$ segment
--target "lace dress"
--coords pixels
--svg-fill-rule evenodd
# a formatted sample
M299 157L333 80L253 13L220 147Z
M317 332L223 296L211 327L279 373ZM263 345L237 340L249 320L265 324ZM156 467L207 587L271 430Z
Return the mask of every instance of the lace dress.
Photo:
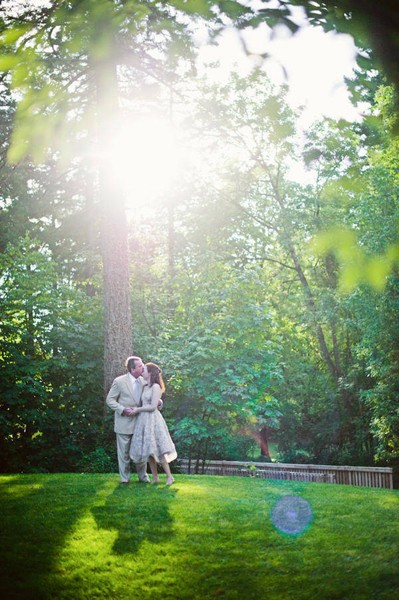
M130 458L136 463L142 463L147 462L149 457L153 456L158 463L162 462L165 458L168 463L176 459L177 455L175 447L170 435L165 421L159 410L156 409L150 412L144 411L137 414L135 427L130 450ZM146 386L143 390L141 399L143 407L151 405L152 393L152 387Z

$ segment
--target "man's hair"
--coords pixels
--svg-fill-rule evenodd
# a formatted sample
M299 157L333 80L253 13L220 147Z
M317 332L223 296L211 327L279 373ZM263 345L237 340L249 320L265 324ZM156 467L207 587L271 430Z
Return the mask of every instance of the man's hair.
M133 369L134 370L136 361L141 361L141 358L137 356L131 356L127 358L125 363L127 371L129 372Z

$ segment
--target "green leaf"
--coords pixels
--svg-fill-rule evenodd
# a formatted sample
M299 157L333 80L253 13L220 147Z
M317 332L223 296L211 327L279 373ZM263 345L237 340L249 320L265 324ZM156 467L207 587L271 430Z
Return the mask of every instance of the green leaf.
M6 55L0 56L0 71L8 71L14 69L19 62L20 62L20 58L16 55L13 55L9 54L11 55Z
M169 3L177 9L189 15L197 15L201 16L205 18L210 18L214 17L214 13L211 10L212 3L207 0L171 0Z
M17 40L28 31L32 29L30 25L26 25L24 26L19 26L11 27L1 34L0 39L0 44L9 45L14 45Z

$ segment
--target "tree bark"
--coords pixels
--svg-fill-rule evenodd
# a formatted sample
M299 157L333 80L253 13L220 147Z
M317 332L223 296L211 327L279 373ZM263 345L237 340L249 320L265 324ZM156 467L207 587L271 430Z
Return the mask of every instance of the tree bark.
M260 430L259 435L259 442L260 446L261 456L264 456L270 460L271 460L268 444L267 433L268 433L266 425Z

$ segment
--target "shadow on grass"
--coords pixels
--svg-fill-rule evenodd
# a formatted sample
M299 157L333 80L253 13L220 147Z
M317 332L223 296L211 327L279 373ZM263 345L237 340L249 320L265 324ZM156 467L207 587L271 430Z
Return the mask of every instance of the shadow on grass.
M170 514L169 507L176 495L177 490L171 487L146 485L137 483L129 486L117 486L104 505L95 507L91 510L97 525L101 529L117 531L117 537L112 549L115 554L135 554L139 549L141 544L145 541L155 544L167 541L173 536L173 519Z
M0 512L1 516L0 533L1 542L0 551L0 576L2 596L8 600L20 598L46 598L46 583L49 574L56 564L59 553L67 537L98 491L98 485L93 477L88 479L81 475L21 475L0 477Z

